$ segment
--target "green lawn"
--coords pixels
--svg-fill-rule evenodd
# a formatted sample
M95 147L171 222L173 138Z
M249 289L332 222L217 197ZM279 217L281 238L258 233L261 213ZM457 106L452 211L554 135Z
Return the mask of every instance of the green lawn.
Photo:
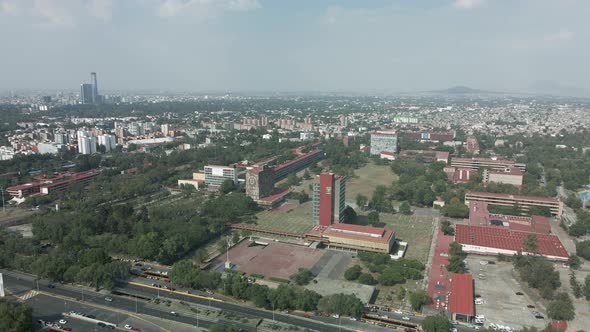
M393 229L396 233L396 237L400 240L408 243L408 247L405 258L416 259L426 264L430 248L433 232L433 218L420 216L409 216L398 214L382 214L380 216L380 221L386 224L385 228Z
M303 233L310 230L313 226L312 213L312 202L308 201L291 210L279 211L264 211L257 214L256 226L268 229L297 233Z
M389 186L399 178L391 169L389 165L377 165L372 162L370 162L366 165L355 171L355 176L348 179L346 186L346 196L348 202L354 202L358 193L362 194L366 196L370 199L374 191L376 186L381 185Z

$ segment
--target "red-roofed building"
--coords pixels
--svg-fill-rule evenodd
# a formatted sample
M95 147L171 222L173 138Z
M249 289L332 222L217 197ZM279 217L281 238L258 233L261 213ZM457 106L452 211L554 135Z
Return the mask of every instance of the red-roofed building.
M279 181L285 178L290 174L301 170L306 167L310 166L311 164L319 161L324 158L324 152L320 149L316 149L308 153L297 156L297 157L282 164L274 166L275 176L275 181Z
M525 239L532 233L528 232L519 231L498 227L476 226L461 224L457 224L456 228L455 241L461 244L465 253L471 253L487 255L495 255L502 254L508 256L512 256L520 252L523 254L537 254L542 255L551 260L562 261L567 261L569 254L557 236L556 235L534 233L537 240L538 250L529 250L524 245Z
M458 168L451 166L443 168L443 170L447 176L448 180L454 183L464 183L469 182L471 178L477 175L478 171L468 168Z
M549 208L552 214L558 217L560 217L563 211L563 203L559 198L547 197L514 195L510 194L483 192L477 192L471 191L465 193L465 204L469 205L470 201L481 201L492 205L509 206L511 207L517 205L526 212L531 208L536 206Z
M461 321L470 322L475 315L474 294L474 284L472 274L459 274L453 273L452 276L451 287L449 299L449 310L452 316L452 319Z
M14 198L23 198L40 192L40 182L33 182L29 183L24 184L7 187L6 190L9 195Z
M487 202L476 201L472 201L469 205L470 212L467 221L469 225L476 226L506 227L512 230L522 231L536 233L547 234L551 234L551 227L549 219L543 216L535 215L531 217L525 216L518 216L489 213Z
M395 232L389 229L358 225L340 223L329 226L316 225L313 229L305 234L306 241L319 241L329 247L341 248L350 250L376 252L389 254L395 242Z
M395 160L396 158L396 157L395 153L386 151L382 151L380 154L380 159Z
M553 329L560 330L565 332L567 329L568 325L566 321L562 320L552 320L551 322L551 326Z

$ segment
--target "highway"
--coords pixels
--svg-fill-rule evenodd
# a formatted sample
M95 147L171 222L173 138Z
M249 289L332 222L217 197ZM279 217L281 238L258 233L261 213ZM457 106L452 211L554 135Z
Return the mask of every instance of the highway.
M197 324L195 317L190 317L181 315L175 316L166 311L156 309L146 305L145 301L122 297L116 297L114 302L104 301L105 295L96 292L92 292L70 285L54 284L54 288L47 287L49 282L42 280L35 281L33 276L16 272L0 270L3 274L5 287L12 285L34 289L50 294L81 300L84 302L93 303L132 313L138 313L171 320L193 325ZM224 302L210 301L176 293L159 290L159 296L179 300L186 302L209 306L236 313L243 316L262 318L272 320L273 316L276 321L314 330L331 332L346 331L352 331L343 327L333 326L307 319L284 315L272 312ZM158 289L144 287L126 284L121 284L116 290L123 292L132 293L154 298L158 296ZM240 326L245 331L256 331L256 327ZM206 327L212 323L205 321L199 321L199 326ZM220 322L231 326L231 322L220 321Z
M182 315L174 316L169 313L163 305L161 310L147 306L145 301L137 301L118 296L113 302L104 301L105 295L100 293L84 291L82 294L82 290L69 285L54 284L55 288L48 288L48 281L39 280L38 284L27 275L16 277L17 273L13 272L0 271L3 273L5 288L13 285L17 285L21 287L27 287L31 289L37 289L42 292L63 297L82 300L86 303L99 305L108 307L114 310L119 310L130 313L137 313L151 316L159 318L163 318L200 327L210 327L213 323L205 320L201 320L197 323L196 318ZM240 326L244 331L255 332L255 327ZM226 325L231 325L233 323L221 320L218 323ZM74 307L70 310L76 310Z
M275 321L313 330L331 332L363 330L368 331L387 331L377 326L358 322L350 322L347 318L339 319L314 316L312 320L292 315L285 315L280 313L227 302L211 300L182 293L181 291L173 292L163 289L157 289L146 285L142 286L137 284L121 283L114 290L123 293L138 295L148 298L163 297L194 304L216 308L250 318L262 318L268 321ZM165 306L159 308L149 304L145 301L123 296L115 297L115 301L106 303L104 294L88 291L83 288L72 285L55 284L53 288L47 288L48 282L44 280L38 280L38 286L34 276L16 272L0 270L3 274L5 287L12 285L37 289L46 293L81 300L88 303L93 303L131 313L137 313L162 318L193 325L197 325L197 318L192 315L171 315ZM379 311L379 315L385 315L398 320L403 316L390 312ZM458 332L473 332L474 329L464 326L458 326ZM211 322L199 319L198 325L202 327L211 326ZM412 316L411 321L419 324L424 317ZM245 331L256 331L256 327L240 326ZM218 323L231 325L232 322L222 320ZM338 326L341 321L342 325Z

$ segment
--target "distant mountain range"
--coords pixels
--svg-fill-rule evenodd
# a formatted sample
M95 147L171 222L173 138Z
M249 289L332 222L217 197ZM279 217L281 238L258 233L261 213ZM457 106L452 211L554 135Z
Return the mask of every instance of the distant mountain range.
M564 85L550 81L538 81L527 88L519 91L505 92L475 89L465 86L455 86L447 89L441 90L425 91L427 93L454 95L493 94L527 95L543 95L558 96L581 97L590 97L590 90Z

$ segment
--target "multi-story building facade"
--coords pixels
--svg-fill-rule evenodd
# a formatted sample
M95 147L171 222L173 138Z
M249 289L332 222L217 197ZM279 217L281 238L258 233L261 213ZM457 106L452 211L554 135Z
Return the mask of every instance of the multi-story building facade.
M263 166L259 167L253 167L247 170L246 175L246 195L250 197L255 201L273 194L275 181L275 173L273 168L264 164Z
M293 159L282 164L274 166L275 176L275 181L279 181L285 178L290 174L298 171L310 165L323 159L324 155L323 150L317 149L312 151L305 154L300 155Z
M483 168L487 168L493 170L502 171L507 168L515 167L519 169L523 172L526 171L526 164L521 163L517 163L513 160L509 160L493 158L464 158L452 157L450 166L461 168L470 168L476 170Z
M563 209L563 202L558 198L548 197L515 195L498 193L480 192L475 192L471 191L465 193L465 204L469 205L471 201L478 201L485 202L491 205L507 206L511 207L517 205L525 212L534 207L546 207L550 209L552 215L559 217L562 215Z
M209 189L216 190L225 180L229 179L236 183L238 182L236 169L232 167L222 166L209 165L204 167L205 179L205 183Z
M477 138L474 136L470 136L466 138L466 143L465 150L467 153L478 154L480 153L480 147Z
M333 224L342 222L344 216L343 213L346 206L345 201L346 181L345 177L333 174L334 173L323 173L318 176L318 181L313 186L313 220L315 225L328 226Z
M384 151L393 153L397 153L397 146L398 138L397 133L393 132L388 132L379 131L371 133L370 154L373 155L380 155L380 153Z
M105 152L108 152L115 149L116 147L116 137L113 135L109 134L106 134L98 136L98 142L99 146L104 146L105 148Z
M483 175L483 183L489 183L491 182L508 184L518 187L521 187L523 183L523 172L519 168L513 167L508 167L500 171L491 170L484 170Z

